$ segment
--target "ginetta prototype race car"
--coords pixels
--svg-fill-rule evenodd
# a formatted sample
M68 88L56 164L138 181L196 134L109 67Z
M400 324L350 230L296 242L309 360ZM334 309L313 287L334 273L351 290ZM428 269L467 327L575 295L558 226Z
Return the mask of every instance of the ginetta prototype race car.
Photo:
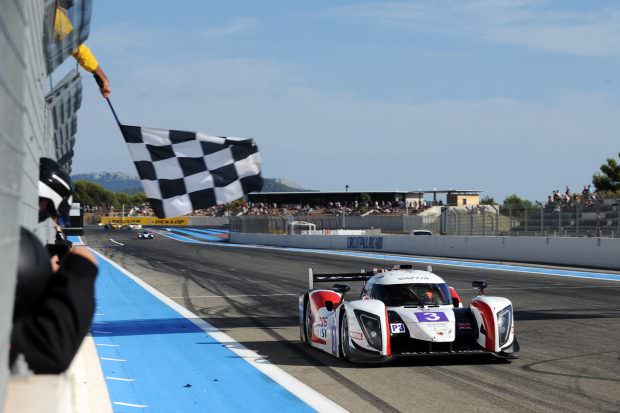
M504 358L516 358L519 348L514 332L513 310L511 301L505 298L483 295L488 283L476 280L471 284L479 290L479 295L473 298L469 306L464 308L456 291L437 275L429 271L414 270L409 266L401 266L393 268L342 274L315 274L309 269L309 290L299 297L300 338L309 345L341 358L357 362L384 362L398 357L427 355L488 354ZM314 289L314 282L364 281L359 300L345 301L345 295L351 288L345 284L335 284L332 288Z
M154 237L153 233L149 231L139 231L137 235L137 238L140 239L153 239Z

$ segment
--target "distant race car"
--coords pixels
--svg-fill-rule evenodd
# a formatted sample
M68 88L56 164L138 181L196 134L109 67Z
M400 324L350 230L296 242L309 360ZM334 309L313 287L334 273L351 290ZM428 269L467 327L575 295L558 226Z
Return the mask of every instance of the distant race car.
M154 238L154 234L152 232L148 231L139 231L137 234L137 238L140 239L152 239Z
M515 358L520 349L515 336L512 302L506 298L485 296L486 281L475 281L471 284L479 290L479 295L473 298L469 306L464 308L455 289L449 286L437 275L429 271L414 270L409 266L402 265L393 269L363 270L359 273L315 274L309 269L309 290L299 297L300 339L312 347L320 349L337 357L357 362L384 362L399 357L434 355L489 354L503 358ZM314 283L360 281L365 282L358 300L347 301L344 296L351 288L345 284L335 284L332 288L314 289Z

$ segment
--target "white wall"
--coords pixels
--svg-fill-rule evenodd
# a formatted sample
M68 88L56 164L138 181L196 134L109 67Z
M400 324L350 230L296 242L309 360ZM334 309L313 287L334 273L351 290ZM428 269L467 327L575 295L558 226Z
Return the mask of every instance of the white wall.
M232 233L230 241L234 243L327 249L354 249L442 257L523 262L616 269L620 269L620 239L604 238L558 238L536 237L499 237L489 236L485 237L467 236L430 236L386 235L379 237L360 237L364 238L381 238L381 240L366 240L366 248L358 242L354 248L349 248L349 236L316 236L256 234Z

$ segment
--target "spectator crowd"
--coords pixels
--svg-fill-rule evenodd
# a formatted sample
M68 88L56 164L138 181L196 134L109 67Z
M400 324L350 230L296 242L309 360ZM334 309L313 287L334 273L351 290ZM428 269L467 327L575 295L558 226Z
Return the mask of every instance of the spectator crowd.
M346 202L328 202L324 205L266 203L260 202L256 203L241 200L229 204L216 206L206 209L197 210L191 213L192 216L277 216L300 215L306 216L311 215L346 215L357 216L380 215L400 215L407 214L414 215L424 211L433 206L443 206L443 201L425 203L411 202L407 207L403 201L385 201L363 202L358 201ZM112 207L106 208L85 206L84 212L98 213L104 216L155 216L148 203L142 203L138 205L127 206L124 211Z
M577 205L583 205L585 208L602 202L601 196L596 192L592 191L591 185L584 185L581 193L571 191L568 185L563 193L556 189L548 197L544 208L552 208L554 209L568 207L574 207Z

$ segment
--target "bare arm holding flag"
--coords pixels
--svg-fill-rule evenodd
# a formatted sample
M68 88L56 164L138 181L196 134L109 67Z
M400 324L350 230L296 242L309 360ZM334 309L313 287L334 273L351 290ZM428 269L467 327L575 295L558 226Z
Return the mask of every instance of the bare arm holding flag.
M108 79L91 50L85 44L81 44L72 54L72 55L80 65L83 68L87 71L92 73L97 78L101 79L101 82L98 81L101 93L106 98L111 95L110 83Z
M88 46L81 44L72 53L72 55L84 70L94 74L98 80L97 82L100 88L101 94L106 98L111 95L110 83L94 55ZM74 28L64 8L70 8L72 4L65 2L61 3L57 6L54 21L54 29L57 40L61 40L74 31Z

